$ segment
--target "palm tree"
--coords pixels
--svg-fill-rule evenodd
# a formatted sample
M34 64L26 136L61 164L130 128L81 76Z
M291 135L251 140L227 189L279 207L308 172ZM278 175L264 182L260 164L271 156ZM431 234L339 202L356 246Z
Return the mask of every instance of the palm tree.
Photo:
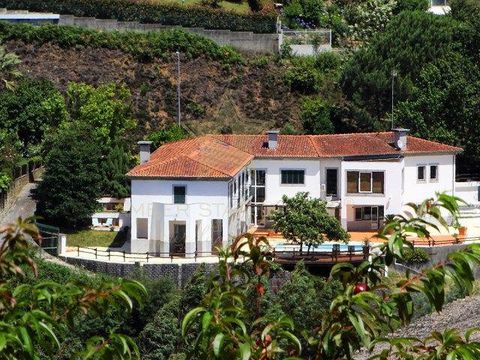
M0 78L3 85L0 82L0 89L5 88L9 90L13 90L16 84L15 80L22 76L21 72L18 70L18 66L21 62L18 56L14 53L8 53L4 46L0 46Z

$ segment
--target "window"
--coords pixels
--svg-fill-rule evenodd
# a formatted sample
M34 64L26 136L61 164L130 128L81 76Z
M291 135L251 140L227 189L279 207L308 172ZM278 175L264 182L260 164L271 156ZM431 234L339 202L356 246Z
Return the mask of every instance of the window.
M347 172L347 192L350 193L356 193L358 192L359 172L349 172L351 171Z
M335 197L338 196L338 170L336 169L327 169L326 172L326 195Z
M281 183L284 184L304 184L304 170L282 170L281 173Z
M430 180L438 180L438 166L436 165L430 165Z
M420 181L424 181L426 180L425 175L425 166L418 166L417 171L417 180Z
M372 192L372 177L371 173L360 173L360 192Z
M355 221L375 221L382 220L384 216L384 207L382 206L365 206L363 207L356 207L355 210Z
M173 190L174 194L174 204L185 204L186 202L186 187L184 186L174 186Z
M231 182L229 185L229 203L231 209L233 206L233 185Z
M265 170L252 170L251 179L251 188L250 192L252 197L253 197L252 201L255 203L263 203L265 200L265 182L266 174Z
M384 172L370 172L348 171L347 174L347 193L367 193L384 194Z
M138 218L136 219L137 231L137 239L147 239L148 237L148 218Z

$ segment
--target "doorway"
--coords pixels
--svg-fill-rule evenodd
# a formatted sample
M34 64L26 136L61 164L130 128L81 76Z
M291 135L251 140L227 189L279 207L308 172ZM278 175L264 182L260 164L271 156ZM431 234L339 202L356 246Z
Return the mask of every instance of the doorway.
M170 255L181 256L185 256L186 231L186 222L175 222L171 221L170 224Z

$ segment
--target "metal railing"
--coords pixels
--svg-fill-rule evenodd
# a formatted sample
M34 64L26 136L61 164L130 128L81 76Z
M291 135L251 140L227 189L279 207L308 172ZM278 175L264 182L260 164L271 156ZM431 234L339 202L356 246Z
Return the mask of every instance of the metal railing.
M449 0L430 0L430 5L431 7L436 6L449 6Z
M444 246L451 245L466 244L476 242L480 242L480 237L453 237L449 239L435 239L435 238L415 240L408 240L415 246L427 246L431 247L438 246Z
M79 259L81 254L85 254L92 255L96 260L101 259L108 259L108 261L123 259L123 262L132 261L144 261L147 263L154 258L170 259L172 263L176 259L194 259L196 263L198 258L214 257L218 256L212 252L203 252L183 253L161 252L154 252L134 253L125 251L113 250L107 249L107 250L95 248L77 246L75 251Z
M359 246L348 246L347 250L341 250L340 244L334 244L331 251L314 251L308 252L296 250L296 249L288 251L278 251L273 248L272 255L274 260L282 262L283 261L298 261L300 260L316 262L330 262L335 263L343 261L355 261L368 260L370 253L370 247L367 245L363 245L360 250L358 250Z

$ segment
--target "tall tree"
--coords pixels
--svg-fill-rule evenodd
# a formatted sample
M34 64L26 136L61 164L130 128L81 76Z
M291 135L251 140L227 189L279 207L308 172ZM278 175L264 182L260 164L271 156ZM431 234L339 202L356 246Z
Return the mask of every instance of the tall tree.
M101 196L102 175L98 168L102 158L102 147L92 135L91 128L83 124L75 124L62 128L51 143L51 148L45 160L45 172L42 181L37 188L35 196L37 201L37 213L51 223L75 228L88 224L91 215L98 207L97 199Z
M124 146L116 145L112 148L106 149L107 154L104 158L104 160L101 164L101 174L102 176L101 191L103 195L110 195L117 198L123 198L129 196L130 190L128 179L126 178L126 174L133 165L132 158Z

